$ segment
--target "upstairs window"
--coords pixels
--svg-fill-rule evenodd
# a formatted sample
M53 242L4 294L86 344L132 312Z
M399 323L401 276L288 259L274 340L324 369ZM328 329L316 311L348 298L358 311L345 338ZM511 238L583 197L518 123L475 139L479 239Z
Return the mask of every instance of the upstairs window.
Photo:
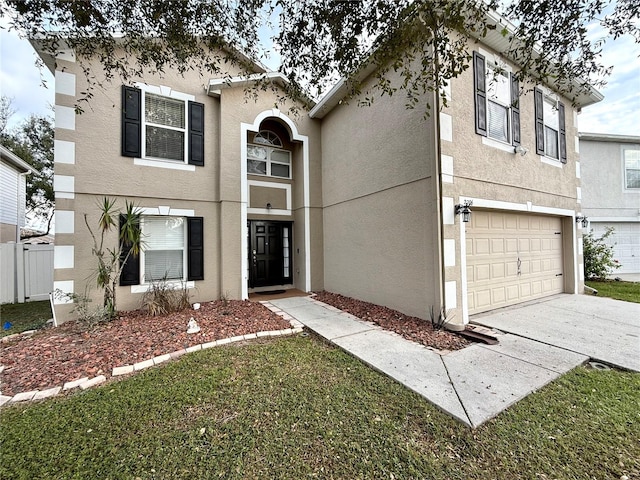
M476 133L488 138L510 145L520 145L519 83L517 77L494 64L489 63L481 53L473 52L475 103L475 121Z
M145 157L173 160L184 162L186 154L185 131L186 124L185 101L162 96L150 93L145 93L144 101L145 105Z
M247 170L248 174L270 176L282 178L291 178L291 152L280 148L283 144L279 137L271 131L262 131L254 136L253 144L247 145Z
M623 151L624 168L625 176L625 187L628 189L640 189L640 148L624 148Z
M192 101L195 96L174 91L165 87L156 87L141 84L141 88L122 86L122 145L121 152L124 156L163 162L186 163L197 166L204 166L204 104Z
M535 109L536 153L552 159L559 160L563 163L567 163L565 120L565 109L564 104L553 97L549 95L545 95L541 89L534 89Z

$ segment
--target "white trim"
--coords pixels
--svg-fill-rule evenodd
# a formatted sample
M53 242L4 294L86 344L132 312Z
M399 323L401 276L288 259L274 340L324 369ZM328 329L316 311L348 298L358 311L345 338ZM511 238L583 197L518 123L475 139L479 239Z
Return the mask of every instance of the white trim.
M55 93L60 94L72 96L76 96L76 78L75 74L70 73L57 70L55 72Z
M75 51L70 48L66 48L68 49L63 49L58 52L57 51L56 58L58 60L62 60L74 63L76 62L76 58Z
M54 163L67 164L75 164L75 142L66 141L60 140L54 140Z
M54 106L55 124L55 128L58 129L58 128L62 129L75 130L75 112L74 108L57 105Z
M444 267L451 267L456 265L455 246L455 239L445 239L443 243L444 251L443 250L444 258Z
M59 290L66 294L74 294L74 280L68 280L66 281L53 281L53 287L54 291ZM73 299L64 297L62 298L54 294L54 305L70 304L73 303Z
M67 198L71 199L75 198L75 180L74 176L58 175L54 175L54 192L56 197L61 198Z
M74 245L54 245L54 269L63 269L74 268Z
M582 198L582 194L581 187L576 187L576 201L577 203L581 203Z
M457 281L445 281L445 304L447 309L457 309Z
M575 135L574 138L574 145L575 153L579 154L579 136ZM574 116L575 114L575 109L574 111Z
M454 199L451 197L443 197L442 199L443 217L442 215L443 220L442 221L444 225L455 225L455 212Z
M627 193L636 194L640 194L640 188L631 188L627 187L627 173L625 153L628 150L636 151L640 149L640 145L628 144L620 145L620 154L622 165L622 172L623 194L629 194Z
M247 199L247 203L248 213L258 214L279 215L291 215L292 211L292 185L273 182L268 182L252 180L248 180ZM250 194L251 186L267 188L273 188L285 190L286 194L286 209L250 208Z
M190 217L195 217L195 210L191 209L173 209L168 206L159 206L157 207L141 207L136 209L136 213L140 213L141 215L152 216L154 215L159 216Z
M289 83L288 79L281 72L267 72L263 73L259 73L246 76L241 76L210 79L207 90L207 94L213 96L219 96L222 89L233 88L240 86L245 87L250 85L255 82L270 80L279 83L283 86Z
M631 223L640 222L640 215L635 217L589 217L589 221L592 223L596 223L617 222L626 223L633 222Z
M185 101L195 101L195 96L191 94L188 94L174 90L170 87L161 85L157 86L155 85L151 85L141 82L135 82L135 87L145 92L181 100ZM185 114L187 113L185 110Z
M482 141L483 145L489 146L515 155L515 146L489 137L481 136Z
M466 262L466 225L462 220L461 215L459 223L460 227L460 243L461 287L462 318L462 324L465 325L469 323L468 302L468 294Z
M458 199L460 204L467 200L473 200L472 211L474 207L480 208L515 211L533 213L540 213L561 216L569 216L574 217L575 213L574 210L535 205L530 202L524 203L518 203L501 201L495 200L481 199L473 197L462 196Z
M579 161L576 161L576 178L581 178L581 165Z
M545 155L540 155L540 161L543 163L562 169L565 164L564 164L558 159L553 158Z
M439 115L440 123L440 136L441 140L452 142L453 140L453 133L452 116L441 111Z
M182 163L178 161L166 160L154 160L150 159L134 158L134 165L146 166L153 167L186 171L195 171L195 166L190 164Z
M74 234L74 211L56 210L54 214L55 230L56 234Z
M168 281L164 284L168 287L175 289L181 289L184 285L187 289L191 289L195 288L195 281ZM131 293L134 294L145 293L150 290L154 283L144 283L146 284L135 285L131 286Z
M261 122L270 117L275 117L286 123L291 132L291 140L302 142L303 162L303 202L305 238L304 243L305 269L304 290L308 292L311 288L310 229L309 221L310 217L309 170L309 152L308 137L299 133L293 121L276 108L260 112L255 118L253 124L245 123L240 123L241 167L241 236L240 240L241 246L241 266L240 277L242 281L242 299L248 299L248 257L247 253L248 247L247 241L248 189L248 183L246 162L247 158L247 135L249 131L258 132Z

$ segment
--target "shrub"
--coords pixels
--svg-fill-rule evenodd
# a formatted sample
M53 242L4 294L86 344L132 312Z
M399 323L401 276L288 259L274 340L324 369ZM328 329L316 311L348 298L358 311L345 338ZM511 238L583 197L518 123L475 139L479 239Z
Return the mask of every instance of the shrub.
M188 289L184 283L177 287L167 282L166 278L152 283L148 291L144 293L142 300L142 308L153 316L163 315L169 313L183 310L190 307L189 296Z
M598 237L594 235L593 230L583 236L584 275L586 279L605 279L621 266L613 257L613 246L606 243L606 239L610 237L615 229L611 227L607 227L605 233Z

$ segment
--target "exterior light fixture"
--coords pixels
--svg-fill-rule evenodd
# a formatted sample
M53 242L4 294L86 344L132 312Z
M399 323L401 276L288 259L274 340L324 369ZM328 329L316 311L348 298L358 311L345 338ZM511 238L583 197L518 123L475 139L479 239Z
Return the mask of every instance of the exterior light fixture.
M472 200L466 200L461 204L455 206L455 215L462 214L462 220L464 223L468 223L470 219L471 211L470 207L473 203Z
M267 203L266 206L267 210L271 210L272 206L271 203Z
M514 148L514 154L519 154L522 156L526 155L528 151L528 149L522 146L519 145Z
M581 223L581 224L583 228L587 228L588 226L588 217L584 216L577 216L576 219L576 223L582 222Z

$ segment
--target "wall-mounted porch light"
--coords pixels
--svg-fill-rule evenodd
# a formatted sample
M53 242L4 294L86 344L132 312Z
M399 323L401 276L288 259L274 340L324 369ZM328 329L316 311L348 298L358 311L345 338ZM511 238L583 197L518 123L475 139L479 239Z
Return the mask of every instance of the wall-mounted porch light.
M526 155L528 151L528 149L520 145L519 145L514 148L514 154L519 154L522 156Z
M267 203L266 206L267 210L271 210L272 206L271 203Z
M576 223L582 222L581 223L581 224L583 228L587 228L588 226L588 217L584 216L577 216L576 219Z
M462 220L464 223L468 223L470 219L471 211L470 207L474 201L470 200L466 200L461 204L455 206L455 215L462 214Z

